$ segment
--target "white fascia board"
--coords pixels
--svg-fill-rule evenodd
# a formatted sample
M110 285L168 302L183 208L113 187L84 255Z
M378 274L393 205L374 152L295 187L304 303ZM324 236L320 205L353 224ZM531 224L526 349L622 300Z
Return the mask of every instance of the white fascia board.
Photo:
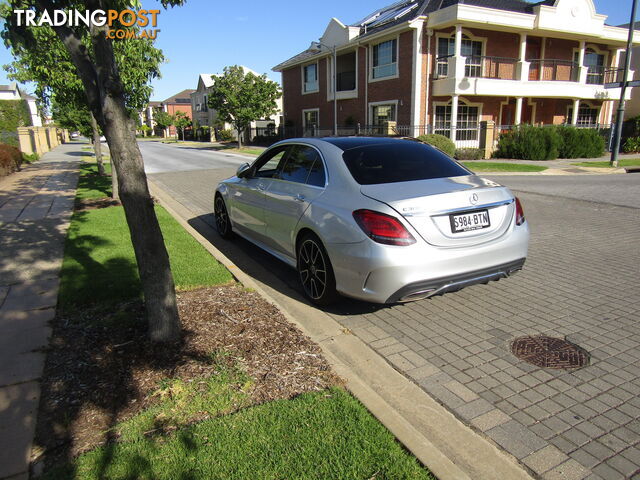
M446 27L460 22L469 23L483 24L489 27L501 26L508 27L519 30L533 30L535 23L535 15L508 11L476 6L461 4L457 4L435 12L429 15L427 27L434 29Z
M617 27L605 25L603 28L603 38L609 40L621 42L626 46L626 44L628 37L628 28L621 27ZM633 45L640 45L640 30L634 30L633 41Z

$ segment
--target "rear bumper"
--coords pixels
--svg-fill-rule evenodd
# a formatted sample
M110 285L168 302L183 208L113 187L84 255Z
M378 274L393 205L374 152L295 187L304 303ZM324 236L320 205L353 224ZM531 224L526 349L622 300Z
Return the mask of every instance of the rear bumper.
M389 297L385 303L392 303L412 301L459 290L465 287L477 284L485 284L489 282L505 278L522 269L526 259L521 257L521 259L493 267L474 271L463 274L456 275L412 283L401 288Z

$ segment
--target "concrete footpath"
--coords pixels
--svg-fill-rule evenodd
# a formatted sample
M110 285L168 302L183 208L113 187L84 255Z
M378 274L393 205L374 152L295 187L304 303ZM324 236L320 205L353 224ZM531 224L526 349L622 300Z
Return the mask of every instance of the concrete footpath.
M59 273L63 257L64 243L73 207L78 178L79 164L83 154L79 143L63 144L44 155L41 160L0 181L0 480L28 479L29 458L35 430L40 390L39 381L44 367L45 355L42 349L47 346L51 331L49 323L54 318L59 286Z

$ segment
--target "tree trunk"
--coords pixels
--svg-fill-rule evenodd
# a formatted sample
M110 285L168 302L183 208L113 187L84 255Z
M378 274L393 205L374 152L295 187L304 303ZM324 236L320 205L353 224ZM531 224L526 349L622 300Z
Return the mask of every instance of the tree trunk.
M238 126L237 131L237 137L238 149L242 148L241 127L240 129Z
M142 283L150 336L153 341L162 342L176 340L180 334L180 326L175 295L175 289L169 263L169 259L148 189L142 156L135 139L134 130L123 103L107 96L104 103L105 131L109 142L112 161L116 164L116 169L120 195L129 227Z
M89 106L103 130L107 139L112 163L115 167L120 195L129 229L142 285L150 339L155 342L169 342L179 339L181 330L176 301L174 284L170 268L169 259L147 184L142 157L136 140L133 122L129 117L125 106L123 85L118 72L111 41L106 37L106 27L91 26L91 34L94 53L93 60L77 35L66 25L54 27L70 55L82 81ZM100 9L103 3L98 0L86 0L85 4L90 11ZM52 16L53 6L49 0L37 0Z
M98 172L101 177L106 175L104 166L103 162L101 146L100 138L100 134L96 120L92 112L90 115L92 130L93 143L95 156L98 167Z

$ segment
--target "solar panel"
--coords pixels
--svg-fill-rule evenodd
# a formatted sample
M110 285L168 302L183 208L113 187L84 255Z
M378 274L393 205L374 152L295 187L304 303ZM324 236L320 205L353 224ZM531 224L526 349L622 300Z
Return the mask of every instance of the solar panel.
M377 18L367 25L371 27L377 26L390 21L396 20L400 18L408 13L415 8L419 4L415 3L411 5L407 6L407 2L402 3L404 4L398 6L383 13Z
M377 10L360 21L354 24L360 26L369 26L374 24L378 24L392 18L400 12L402 11L405 6L412 4L411 9L417 6L416 0L402 0ZM407 13L406 11L401 14Z

